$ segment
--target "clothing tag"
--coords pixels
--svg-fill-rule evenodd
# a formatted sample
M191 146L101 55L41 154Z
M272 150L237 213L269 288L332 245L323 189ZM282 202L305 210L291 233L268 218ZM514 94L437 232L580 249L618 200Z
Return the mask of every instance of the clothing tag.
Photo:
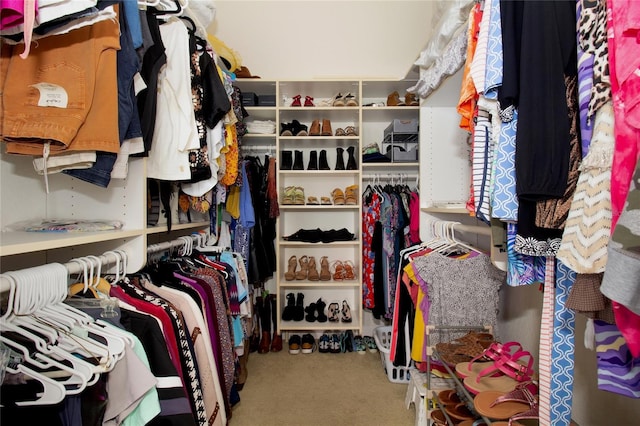
M31 85L40 91L40 97L38 102L38 106L48 107L67 108L68 100L68 95L65 89L61 86L49 83L40 83Z

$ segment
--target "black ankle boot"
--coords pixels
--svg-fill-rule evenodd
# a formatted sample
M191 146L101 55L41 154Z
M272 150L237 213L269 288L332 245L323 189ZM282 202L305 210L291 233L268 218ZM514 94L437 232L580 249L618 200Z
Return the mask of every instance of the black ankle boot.
M310 151L310 155L309 162L307 168L307 170L318 170L318 160L317 151L313 150L314 151Z
M336 148L337 152L337 157L335 170L345 170L345 166L343 156L344 149L342 147L338 147Z
M327 322L328 318L324 311L325 311L326 304L321 298L317 300L316 305L315 303L317 314L315 319L319 322Z
M310 305L304 308L305 313L306 311L305 321L310 322L315 322L317 319L316 312L317 308L315 303L311 303Z
M303 161L303 152L299 150L295 150L294 153L294 162L292 168L292 170L304 170Z
M280 170L290 170L292 169L293 159L293 152L289 150L282 151L281 158Z
M347 149L348 154L348 158L346 166L347 171L348 170L355 170L357 169L357 165L354 153L355 151L355 147L351 146L350 145Z
M320 151L319 158L319 170L330 170L327 159L327 155L326 150L324 150L324 149Z
M303 320L305 315L304 306L304 294L302 293L297 293L297 295L295 307L293 313L293 318L291 318L295 321L301 321Z

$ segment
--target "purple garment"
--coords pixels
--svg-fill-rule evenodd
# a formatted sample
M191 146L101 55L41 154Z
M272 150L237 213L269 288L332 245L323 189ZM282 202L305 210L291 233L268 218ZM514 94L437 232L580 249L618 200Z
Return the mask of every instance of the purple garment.
M580 36L578 32L578 42L577 46L578 62L578 87L579 109L579 117L581 136L582 157L586 157L591 140L593 123L589 116L589 104L591 96L591 92L593 85L593 68L594 60L592 55L583 51L580 44ZM582 11L581 0L576 0L577 20L579 20Z
M598 389L623 395L633 398L640 398L640 358L633 358L626 343L624 338L615 324L609 324L600 320L594 320L597 360Z

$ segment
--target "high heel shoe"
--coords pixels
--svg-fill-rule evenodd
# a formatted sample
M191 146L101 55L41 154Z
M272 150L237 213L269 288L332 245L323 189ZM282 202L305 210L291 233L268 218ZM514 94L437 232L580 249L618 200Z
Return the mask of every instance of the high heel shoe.
M330 303L327 309L328 311L328 320L331 322L339 322L340 318L339 314L340 312L340 308L338 303Z
M332 276L334 281L339 281L343 280L344 274L344 267L342 262L338 260L336 260L333 265L333 272Z
M344 272L343 279L346 280L354 280L356 279L354 271L354 266L352 262L348 260L343 262Z
M352 316L350 307L347 301L343 299L342 306L342 322L348 323L352 322Z
M329 263L327 255L320 258L320 268L319 279L322 281L329 281L331 278L331 273L329 269Z
M311 256L310 258L309 256L308 267L308 280L313 281L318 281L320 278L317 268L315 257Z
M301 105L301 95L297 94L299 95L294 96L293 99L293 100L290 106L293 107L300 107Z
M317 314L315 319L319 322L327 322L328 318L324 311L326 306L326 304L321 298L317 300L316 305L315 303Z
M308 279L308 268L309 260L307 256L303 255L299 260L300 267L301 269L295 273L295 276L296 280L304 280Z
M296 277L296 275L297 259L295 255L289 258L288 263L288 270L284 273L285 280L290 281L294 280Z

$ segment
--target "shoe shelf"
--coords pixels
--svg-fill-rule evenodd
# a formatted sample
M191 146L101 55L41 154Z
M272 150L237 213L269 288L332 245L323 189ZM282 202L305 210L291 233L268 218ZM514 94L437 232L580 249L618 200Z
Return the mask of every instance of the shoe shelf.
M395 91L403 101L407 88L415 84L417 80L374 80L352 79L320 80L264 80L256 78L235 80L249 104L243 105L249 114L248 120L273 120L276 125L275 134L245 134L243 143L252 154L271 144L278 163L277 176L280 214L276 230L277 279L278 319L287 305L287 293L302 291L307 295L308 304L322 297L327 303L346 300L352 308L352 323L309 323L294 321L279 321L278 328L285 331L340 329L362 333L363 321L361 285L362 245L361 195L363 188L363 173L365 169L375 171L384 169L385 173L408 174L418 170L418 162L406 163L362 164L362 146L376 140L381 145L385 130L394 119L410 120L419 117L419 106L386 106L389 98ZM303 255L351 262L357 278L351 281L316 281L302 280L288 281L284 279L290 257ZM288 241L283 239L302 229L341 230L345 228L356 237L351 241L318 242ZM342 190L346 202L348 189L356 193L355 204L334 205ZM266 105L263 101L275 99L274 105ZM287 187L289 191L286 205L283 201ZM364 106L373 103L385 105L380 107ZM320 203L312 205L313 197Z
M438 326L430 325L426 327L425 336L426 353L427 357L426 365L427 371L431 371L431 360L432 358L440 362L454 383L456 392L461 400L476 418L481 418L488 426L492 422L487 418L478 414L474 407L473 401L474 397L466 388L455 373L446 362L444 362L435 347L430 344L430 335L435 332L442 333L465 333L471 331L479 331L492 333L492 327L488 326ZM449 416L445 409L445 405L439 400L438 393L441 389L431 389L431 375L427 373L427 390L431 393L433 404L427 403L427 410L429 415L431 411L439 408L444 414L447 420L447 424L452 426L460 422Z

